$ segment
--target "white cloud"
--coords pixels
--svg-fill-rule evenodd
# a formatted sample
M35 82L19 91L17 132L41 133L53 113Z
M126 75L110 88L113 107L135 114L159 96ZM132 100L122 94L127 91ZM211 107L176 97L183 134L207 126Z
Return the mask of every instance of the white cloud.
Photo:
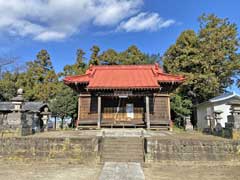
M120 23L121 24L117 27L117 31L121 31L122 30L128 32L149 31L156 31L162 28L166 28L175 23L175 21L170 19L171 20L164 20L160 17L158 13L150 13L142 12L134 16L127 20Z
M49 31L45 31L39 34L34 37L35 40L46 41L56 40L60 40L66 38L67 34L65 33L57 32L51 31L53 32Z
M92 23L97 26L112 26L118 24L122 20L138 12L143 4L143 0L94 0L6 0L0 0L0 32L6 32L12 35L24 37L29 36L36 40L46 41L51 40L58 40L63 39L73 34L78 32L89 24Z
M29 37L35 40L42 41L51 41L64 39L84 29L90 25L96 26L107 27L114 29L117 27L123 30L128 31L153 30L155 21L158 25L154 28L158 29L162 27L166 27L172 24L172 20L164 21L155 13L140 13L141 9L143 6L143 0L0 0L0 34L7 34L12 36ZM135 30L130 25L136 25ZM135 16L138 12L139 14Z
M118 23L125 18L133 15L139 11L140 11L140 7L143 5L143 1L141 0L134 1L130 0L119 1L111 0L106 0L95 9L96 13L96 16L94 20L94 24L99 25L114 25Z

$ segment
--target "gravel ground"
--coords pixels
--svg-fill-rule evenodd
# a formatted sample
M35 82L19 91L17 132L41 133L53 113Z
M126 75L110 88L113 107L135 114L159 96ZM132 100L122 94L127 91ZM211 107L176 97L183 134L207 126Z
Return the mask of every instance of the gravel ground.
M47 162L22 162L18 161L0 160L0 179L3 180L58 180L97 180L100 174L101 169L101 165L91 165L73 164L63 163L51 162L53 163Z
M105 135L109 134L113 134L117 135L120 134L120 135L124 133L126 137L127 135L132 136L135 134L136 136L140 136L141 132L141 130L143 130L144 134L145 137L152 138L170 139L174 140L183 139L206 140L208 140L229 141L229 139L227 139L215 136L210 135L206 135L200 132L195 131L191 132L181 131L172 131L174 132L167 131L153 130L135 129L129 129L111 129L91 130L77 130L51 131L42 133L38 133L34 135L26 136L29 137L49 137L53 138L62 137L66 137L68 138L73 137L77 138L78 137L87 137L102 136L103 132L104 131L105 131Z
M0 159L0 179L3 180L65 180L97 180L99 177L102 169L102 165L70 164L66 162L61 163L57 162L25 162L17 160L6 160ZM146 180L213 180L240 180L240 162L183 162L177 161L175 162L167 162L155 163L147 164L143 165L143 169Z
M148 164L143 168L146 180L240 180L240 162L200 162L160 162L162 163L152 164Z

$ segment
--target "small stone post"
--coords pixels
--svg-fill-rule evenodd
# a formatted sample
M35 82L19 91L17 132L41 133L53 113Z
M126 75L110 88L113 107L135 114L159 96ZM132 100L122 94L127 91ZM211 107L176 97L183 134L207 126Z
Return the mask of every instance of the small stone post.
M185 119L185 130L188 131L193 131L193 126L191 122L190 116L187 116L183 119Z

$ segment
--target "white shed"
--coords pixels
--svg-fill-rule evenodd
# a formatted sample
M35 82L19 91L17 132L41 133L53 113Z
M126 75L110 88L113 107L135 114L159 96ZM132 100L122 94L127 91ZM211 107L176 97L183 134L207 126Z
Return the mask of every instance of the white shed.
M196 105L197 121L197 126L199 129L203 129L209 127L209 125L206 119L207 114L208 115L212 116L214 115L214 111L222 111L223 113L221 115L222 118L220 124L221 122L222 127L225 127L225 123L227 122L227 116L230 115L230 105L228 105L228 102L235 99L240 99L240 96L237 94L233 92L234 93L228 93L220 95L200 104Z

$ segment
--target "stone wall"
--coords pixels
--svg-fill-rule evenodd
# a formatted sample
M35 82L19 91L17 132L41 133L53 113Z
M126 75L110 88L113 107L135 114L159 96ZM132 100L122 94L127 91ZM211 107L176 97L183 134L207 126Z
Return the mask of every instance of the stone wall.
M34 118L33 120L34 114L35 113L25 112L17 112L13 111L13 112L2 114L0 114L2 118L2 120L0 123L0 135L3 136L20 136L31 135L32 133L33 124Z
M58 160L74 161L87 163L92 162L100 162L100 157L102 149L102 138L98 137L53 138L41 137L31 137L26 137L0 138L0 157L11 158L21 158L35 160L41 159L45 160L49 160L53 159ZM145 162L157 162L165 160L184 161L219 161L240 160L240 141L224 140L205 140L187 139L179 140L171 139L145 138Z
M233 160L240 159L240 141L222 140L217 141L209 140L198 140L188 139L183 140L161 139L147 138L145 141L145 147L146 153L145 160L151 162L151 161L155 162L163 160L176 160L191 161L206 160L210 161Z
M16 137L14 138L0 138L0 156L8 158L21 158L34 160L39 159L47 160L54 159L62 159L71 161L86 162L92 162L98 160L98 138L46 138L40 137L42 138L34 137Z

